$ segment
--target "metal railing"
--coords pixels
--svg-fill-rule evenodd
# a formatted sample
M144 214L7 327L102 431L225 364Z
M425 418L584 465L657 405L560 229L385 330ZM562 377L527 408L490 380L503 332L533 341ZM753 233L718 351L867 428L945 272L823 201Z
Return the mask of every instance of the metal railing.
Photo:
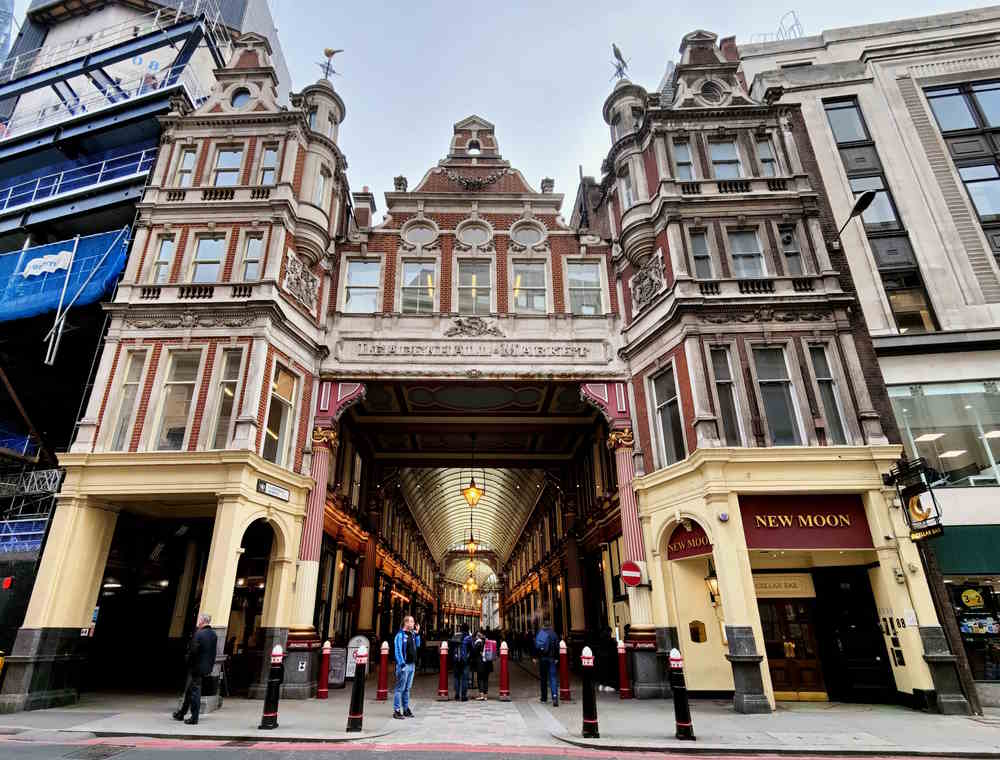
M4 84L35 72L41 71L174 25L186 18L204 14L207 34L224 59L228 62L232 49L230 36L222 20L222 15L217 0L191 0L180 4L176 9L163 8L135 18L109 26L85 36L59 44L44 46L7 58L0 67L0 84Z
M97 185L104 182L142 174L151 170L156 160L157 148L150 148L142 151L106 159L100 162L77 167L5 187L0 187L0 212Z
M150 72L115 84L117 88L112 94L96 91L68 102L56 100L38 109L26 112L18 112L5 124L0 124L0 142L83 114L92 114L147 94L177 86L183 86L192 104L197 106L207 97L208 91L200 82L192 67L188 65L168 68L155 73Z

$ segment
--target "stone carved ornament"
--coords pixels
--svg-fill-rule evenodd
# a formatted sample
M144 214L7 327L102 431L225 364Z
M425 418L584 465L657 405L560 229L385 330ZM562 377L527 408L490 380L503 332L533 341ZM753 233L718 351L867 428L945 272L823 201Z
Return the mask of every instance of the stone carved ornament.
M444 172L449 179L460 184L466 190L479 190L487 186L496 182L511 171L509 168L504 167L483 177L468 177L461 175L454 171L446 168Z
M653 257L638 270L631 283L632 297L637 312L645 308L664 287L664 275L662 262L659 257Z
M615 430L610 432L607 443L608 449L626 448L630 448L634 446L634 434L630 427L623 430Z
M504 333L495 325L491 325L483 318L476 316L470 317L457 317L453 319L453 325L444 332L445 337L482 337L486 336L505 337Z
M319 278L308 269L296 256L289 254L284 285L285 290L305 306L310 312L315 311L319 284Z
M703 321L714 324L724 324L732 322L747 324L757 322L777 321L782 322L809 321L827 321L833 319L833 315L828 313L785 311L780 311L768 308L762 308L754 311L735 314L725 313L708 313L700 315Z
M202 327L206 328L217 327L243 327L253 323L258 315L252 312L244 312L225 315L195 314L189 310L177 315L167 315L145 318L125 317L125 324L140 329L164 329Z

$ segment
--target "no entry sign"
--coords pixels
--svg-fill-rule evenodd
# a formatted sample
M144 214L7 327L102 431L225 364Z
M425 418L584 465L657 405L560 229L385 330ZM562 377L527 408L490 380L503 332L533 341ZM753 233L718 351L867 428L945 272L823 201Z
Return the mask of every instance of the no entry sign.
M634 561L626 561L621 566L621 578L626 585L632 587L640 585L642 575L639 566Z

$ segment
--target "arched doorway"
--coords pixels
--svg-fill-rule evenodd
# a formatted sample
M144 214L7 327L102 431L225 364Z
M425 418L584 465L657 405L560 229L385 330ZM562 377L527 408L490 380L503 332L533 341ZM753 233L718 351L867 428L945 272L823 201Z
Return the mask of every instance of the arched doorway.
M241 541L231 608L227 625L224 651L228 658L229 692L239 695L249 695L253 683L260 680L266 657L274 643L274 634L265 625L268 596L274 593L269 582L277 542L274 529L266 519L261 518L253 521L247 528Z

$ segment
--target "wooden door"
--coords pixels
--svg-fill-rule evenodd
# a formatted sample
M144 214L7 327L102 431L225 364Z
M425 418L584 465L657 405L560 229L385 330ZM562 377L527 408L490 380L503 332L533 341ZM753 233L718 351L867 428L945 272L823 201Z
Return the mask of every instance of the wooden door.
M769 668L776 699L783 700L826 700L826 694L818 652L815 623L815 599L762 599L758 601Z

